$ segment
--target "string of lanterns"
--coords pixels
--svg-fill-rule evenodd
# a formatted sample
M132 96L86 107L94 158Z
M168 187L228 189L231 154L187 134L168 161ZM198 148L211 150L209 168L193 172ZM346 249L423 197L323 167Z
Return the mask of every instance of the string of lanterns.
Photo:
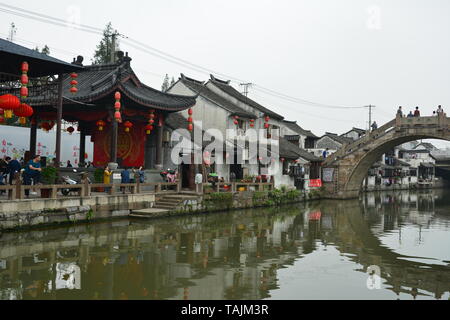
M192 132L194 128L193 123L193 117L192 119L193 114L193 110L191 107L188 111L189 118L188 119L188 129L191 133Z
M21 84L20 95L22 99L24 99L28 97L28 86L29 80L28 76L29 66L27 62L23 62L21 68L22 73L21 78Z
M250 121L250 127L253 128L255 127L255 121L256 120L252 119Z
M120 111L121 107L121 101L120 103L121 97L121 96L120 92L116 92L115 95L115 101L116 99L115 106L115 113L114 117L117 122L122 122L122 119Z
M154 129L155 116L154 112L156 111L152 110L149 115L149 120L148 124L145 128L147 136L148 134L149 136Z
M70 83L71 85L70 92L73 94L77 93L78 91L77 87L78 83L78 81L76 79L78 78L78 74L76 73L71 73L70 75L71 79L72 79Z
M265 117L265 122L264 127L265 129L269 129L270 128L269 121L270 121L270 117L268 116Z

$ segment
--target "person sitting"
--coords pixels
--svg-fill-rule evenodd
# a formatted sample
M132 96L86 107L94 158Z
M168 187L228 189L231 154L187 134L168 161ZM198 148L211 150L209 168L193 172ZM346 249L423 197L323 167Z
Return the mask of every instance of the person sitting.
M73 167L70 160L68 160L67 163L67 168L73 168Z
M24 173L24 185L29 185L33 182L34 186L40 183L42 169L41 168L41 157L38 155L31 160L27 163ZM29 190L25 190L25 194L27 197L31 194ZM34 191L33 194L37 194Z
M416 107L416 109L414 113L414 117L420 117L420 114L419 107Z
M414 115L412 111L411 110L407 117L410 118L414 117Z
M12 185L12 183L15 178L16 173L20 173L20 172L22 168L20 162L15 158L9 161L8 162L8 166L9 180L9 184Z

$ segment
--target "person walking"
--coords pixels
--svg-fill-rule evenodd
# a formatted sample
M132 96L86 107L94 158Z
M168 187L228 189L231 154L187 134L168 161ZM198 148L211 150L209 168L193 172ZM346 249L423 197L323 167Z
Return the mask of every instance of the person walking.
M420 117L421 114L420 113L419 107L416 107L416 109L414 113L414 117Z
M40 183L41 173L42 172L41 165L41 157L38 155L31 160L27 163L24 174L24 185L31 185L32 181L33 181L34 186ZM25 190L25 194L27 197L31 194L29 190ZM37 194L34 191L33 194Z

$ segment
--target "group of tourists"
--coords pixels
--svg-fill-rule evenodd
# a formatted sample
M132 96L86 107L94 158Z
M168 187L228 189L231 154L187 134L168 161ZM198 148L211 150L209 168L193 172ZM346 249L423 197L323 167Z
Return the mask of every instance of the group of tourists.
M417 106L414 111L410 111L407 117L411 118L414 117L420 117L421 115L420 108ZM444 113L444 111L441 105L439 105L437 110L435 111L433 111L433 116L437 116ZM400 106L397 112L397 115L401 117L403 117L404 116L402 106Z
M143 169L143 167L138 168L138 169L131 167L132 168L125 167L121 172L121 184L134 184L138 182L138 180L140 184L145 182L145 173ZM103 179L103 183L109 185L107 184L111 184L111 176L113 175L114 171L109 168L109 166L107 166L104 170ZM126 192L126 188L121 188L124 194ZM108 187L107 192L110 191Z
M15 158L13 159L7 156L0 160L0 185L13 185L14 181L21 178L21 174L22 172L23 184L26 185L36 185L40 184L41 180L41 157L37 156L33 157L25 166L22 159L20 161ZM25 195L29 196L30 191L25 189Z

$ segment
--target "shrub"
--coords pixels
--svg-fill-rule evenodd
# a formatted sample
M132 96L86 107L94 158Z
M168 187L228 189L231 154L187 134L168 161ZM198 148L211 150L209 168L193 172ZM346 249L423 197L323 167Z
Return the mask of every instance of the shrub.
M52 167L45 167L47 168L43 168L41 173L42 177L43 183L47 185L54 185L56 182L58 175L58 171L56 168Z

